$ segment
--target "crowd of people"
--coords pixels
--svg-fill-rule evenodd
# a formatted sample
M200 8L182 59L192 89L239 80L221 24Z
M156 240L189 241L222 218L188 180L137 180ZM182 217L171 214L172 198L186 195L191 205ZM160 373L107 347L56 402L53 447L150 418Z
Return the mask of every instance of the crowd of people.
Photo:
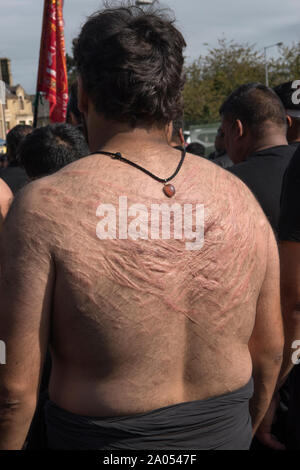
M206 158L200 143L185 144L183 133L183 71L185 40L165 11L123 6L101 10L88 19L73 45L79 80L71 89L66 124L54 124L39 128L18 125L7 134L7 165L0 169L0 340L6 344L6 362L0 365L0 449L62 449L197 450L300 449L300 270L300 104L294 99L296 78L273 89L258 83L243 84L230 95L220 108L221 125L216 136L215 152ZM157 224L159 235L164 227L164 210L169 211L170 228L176 227L179 206L183 219L190 207L193 227L198 227L198 206L203 207L203 243L199 249L187 249L187 230L176 236L145 237L152 207L160 205L163 209ZM117 231L112 231L107 211L117 220L117 209L125 197L130 217L139 217L124 230L125 222L119 214ZM107 229L100 240L98 224Z

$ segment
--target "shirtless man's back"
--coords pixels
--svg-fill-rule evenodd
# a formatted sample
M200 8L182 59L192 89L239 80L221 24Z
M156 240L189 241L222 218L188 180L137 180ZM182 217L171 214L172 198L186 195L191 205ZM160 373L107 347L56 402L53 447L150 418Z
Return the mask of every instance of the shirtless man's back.
M149 413L164 408L162 414L169 413L173 405L218 407L216 399L224 394L228 404L228 420L234 413L234 394L242 390L249 394L244 399L247 408L251 393L250 378L254 376L254 394L251 413L255 430L268 407L279 371L282 348L282 329L280 313L278 259L274 237L264 215L250 192L238 179L206 160L188 154L182 167L172 182L177 191L171 200L162 192L163 185L138 169L102 154L95 154L74 163L52 176L29 185L15 202L5 223L2 244L1 313L1 336L7 343L7 366L0 371L4 390L0 395L4 410L7 403L16 404L16 411L3 429L1 444L7 448L17 448L23 443L36 401L39 378L46 349L50 345L52 361L48 411L50 441L58 441L52 434L58 412L62 419L97 417L103 419L100 424L102 435L113 417L115 433L119 417L123 418L122 434L128 417L149 418ZM172 174L179 163L181 153L167 146L163 127L131 127L124 123L102 120L79 82L79 101L86 118L91 149L116 152L163 178ZM172 237L176 217L172 216L171 239L151 238L150 230L151 204L178 204L182 210L187 205L204 205L204 244L196 250L188 250L186 237ZM121 237L119 216L120 196L127 196L128 225L138 217L145 222L135 230L142 230L144 238ZM104 204L108 213L116 215L116 233L114 239L99 239L99 222L103 230ZM227 427L227 449L234 445ZM207 425L199 410L198 427ZM177 448L183 448L177 429ZM169 432L164 428L155 430L166 436ZM132 204L142 204L134 214Z
M134 169L103 155L95 155L69 166L57 175L42 182L35 198L39 201L41 222L46 229L44 244L51 239L55 278L54 302L51 321L51 346L53 354L53 372L50 388L51 399L64 408L79 414L99 416L139 413L171 404L219 395L239 388L250 380L252 369L248 344L254 325L258 298L265 275L268 246L269 227L252 196L237 180L207 161L189 155L182 170L174 182L177 192L173 200L166 200L161 185ZM128 209L134 204L145 204L150 219L151 204L203 204L205 213L204 245L201 249L191 251L186 248L187 240L132 240L129 234L126 240L100 240L96 233L97 225L103 218L95 215L100 204L111 204L119 210L119 196L126 196ZM171 169L178 161L181 154L165 145L167 165L156 165ZM48 226L50 220L55 221L54 227ZM129 217L128 224L136 218Z

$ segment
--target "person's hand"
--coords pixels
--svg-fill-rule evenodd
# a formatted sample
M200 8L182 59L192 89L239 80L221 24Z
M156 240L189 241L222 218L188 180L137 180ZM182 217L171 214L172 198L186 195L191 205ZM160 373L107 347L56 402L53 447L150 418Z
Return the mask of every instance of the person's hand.
M275 394L271 402L268 410L255 435L261 444L270 448L274 450L286 450L285 446L280 442L278 440L271 432L273 423L275 419L276 413L280 399L279 394Z

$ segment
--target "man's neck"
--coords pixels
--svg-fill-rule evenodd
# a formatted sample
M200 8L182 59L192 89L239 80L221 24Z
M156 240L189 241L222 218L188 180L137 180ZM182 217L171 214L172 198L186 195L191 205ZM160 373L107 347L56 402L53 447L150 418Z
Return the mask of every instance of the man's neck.
M100 117L95 119L91 119L88 123L88 131L89 145L91 152L96 152L100 149L112 152L122 152L124 153L133 149L140 151L149 148L149 150L161 145L167 145L167 141L166 128L163 126L159 127L141 126L133 128L127 124L110 121L108 121Z
M272 147L279 146L288 145L287 138L283 135L275 133L271 133L261 138L259 138L253 141L253 146L249 149L248 156L249 156L254 153L265 150Z

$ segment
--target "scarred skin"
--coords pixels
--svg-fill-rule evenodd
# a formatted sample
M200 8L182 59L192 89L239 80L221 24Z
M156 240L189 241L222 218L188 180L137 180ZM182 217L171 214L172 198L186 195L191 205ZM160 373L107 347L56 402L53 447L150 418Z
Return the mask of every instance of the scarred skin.
M282 331L279 291L278 256L275 241L267 220L251 193L237 178L205 159L188 155L182 169L173 181L177 194L169 201L162 191L162 185L138 170L103 155L93 155L73 163L56 174L31 184L17 197L5 223L1 241L0 336L7 344L7 366L0 366L0 411L4 418L0 433L0 443L5 448L20 448L24 441L35 406L41 367L48 343L51 349L53 368L50 384L50 398L59 406L73 413L96 416L126 415L143 412L178 403L212 397L238 389L249 381L254 363L255 395L252 406L255 429L262 418L272 396L280 366L282 349ZM128 204L139 203L149 205L154 202L205 204L205 243L200 251L186 251L185 240L101 240L95 235L99 218L95 214L100 203L118 204L119 195L128 196ZM132 144L122 149L123 155L162 177L171 175L180 159L180 153L166 144L136 147ZM111 141L103 150L119 151L116 142Z

